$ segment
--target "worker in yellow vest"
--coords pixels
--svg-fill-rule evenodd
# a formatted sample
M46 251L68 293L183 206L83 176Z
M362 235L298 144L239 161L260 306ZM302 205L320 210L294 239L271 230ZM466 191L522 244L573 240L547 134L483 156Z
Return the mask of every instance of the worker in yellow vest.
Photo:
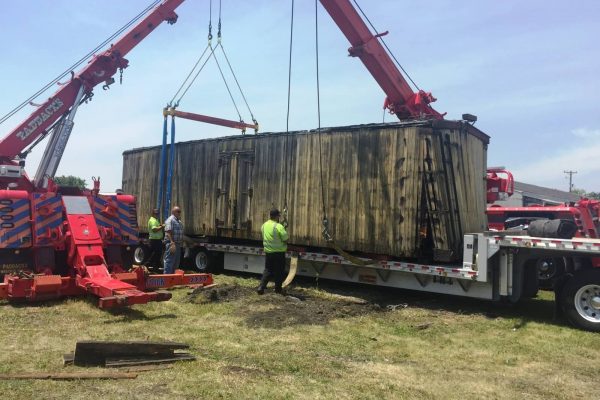
M148 232L150 243L150 251L151 253L148 259L148 266L153 269L158 270L161 265L162 255L162 250L163 244L162 244L164 232L164 225L159 222L159 209L153 209L151 216L148 221Z
M261 228L265 257L265 267L260 284L257 290L258 295L263 295L269 281L273 279L275 283L275 292L283 294L282 286L285 276L285 256L287 249L288 234L284 226L279 223L280 213L277 209L270 210L270 219L263 224Z

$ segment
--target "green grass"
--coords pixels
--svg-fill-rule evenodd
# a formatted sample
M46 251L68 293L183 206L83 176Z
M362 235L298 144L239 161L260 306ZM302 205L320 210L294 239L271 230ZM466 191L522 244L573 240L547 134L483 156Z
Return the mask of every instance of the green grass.
M62 355L73 350L77 340L163 340L189 343L198 361L177 363L172 369L143 372L135 380L115 381L0 381L0 392L5 399L151 399L156 398L179 399L215 398L272 399L431 399L513 399L517 398L542 399L600 398L598 359L600 355L600 335L577 330L552 320L553 307L550 293L517 307L503 308L480 301L373 288L327 284L318 289L307 279L296 286L295 292L308 298L303 302L293 302L274 295L257 296L250 290L258 284L256 279L219 275L214 278L220 286L235 284L247 289L230 301L190 302L187 289L174 290L172 301L139 306L119 312L99 311L92 300L72 299L36 305L16 306L0 302L0 373L33 372L72 372L80 369L62 366ZM391 312L386 306L391 304L404 304ZM357 304L356 297L369 300L369 304ZM333 295L329 292L354 296L350 298Z

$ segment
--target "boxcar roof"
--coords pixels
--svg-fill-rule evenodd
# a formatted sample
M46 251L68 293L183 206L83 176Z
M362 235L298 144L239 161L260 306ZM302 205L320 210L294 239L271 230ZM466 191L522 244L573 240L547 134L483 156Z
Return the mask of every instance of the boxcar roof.
M490 137L472 125L462 121L446 120L433 120L431 121L411 121L383 123L372 123L346 126L328 127L321 128L321 132L331 132L342 131L346 132L355 130L401 127L424 126L430 126L435 129L456 129L462 126L467 128L467 133L479 138L483 143L488 144ZM247 135L239 134L238 135L224 136L186 141L177 143L193 143L209 141L234 140L241 139L246 139L254 134ZM290 134L312 134L317 133L317 129L301 130L285 132L263 132L255 136L281 135ZM157 148L161 145L155 145L130 149L123 152L123 155Z

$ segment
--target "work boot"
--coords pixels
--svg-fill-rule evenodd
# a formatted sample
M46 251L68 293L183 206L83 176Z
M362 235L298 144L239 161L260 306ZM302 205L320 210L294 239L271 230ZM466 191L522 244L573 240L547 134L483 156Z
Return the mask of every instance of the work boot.
M278 294L285 296L286 295L285 291L281 288L275 288L275 293Z
M256 290L256 291L258 295L263 295L264 293L264 288L260 287Z

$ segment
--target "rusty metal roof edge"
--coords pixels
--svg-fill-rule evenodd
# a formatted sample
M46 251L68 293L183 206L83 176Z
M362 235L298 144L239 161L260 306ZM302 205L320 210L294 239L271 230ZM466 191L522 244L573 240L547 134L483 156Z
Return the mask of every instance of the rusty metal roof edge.
M475 127L463 121L451 120L413 120L409 121L403 121L384 123L372 123L344 126L324 127L319 130L325 133L338 131L342 130L347 131L353 131L368 128L412 127L415 126L430 126L434 128L447 129L457 128L461 124L468 127L467 132L479 138L488 145L490 137ZM178 144L182 143L191 144L201 142L225 140L242 140L254 136L260 137L305 134L316 134L319 129L312 129L310 130L300 130L285 132L267 132L256 134L242 134L209 138L197 139L181 142L175 142ZM140 152L153 149L160 149L160 145L148 146L135 148L123 151L123 155Z
M489 144L490 140L490 136L486 134L471 124L467 122L458 120L434 120L432 124L433 128L448 129L454 129L461 124L467 128L467 132L483 141L485 144Z

